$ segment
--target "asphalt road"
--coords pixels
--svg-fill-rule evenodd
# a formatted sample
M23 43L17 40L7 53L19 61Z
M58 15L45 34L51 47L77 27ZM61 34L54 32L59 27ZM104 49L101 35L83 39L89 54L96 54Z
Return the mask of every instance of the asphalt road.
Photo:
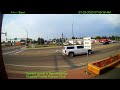
M18 50L18 53L14 52L10 53L6 54L3 55L3 59L5 64L6 71L11 72L21 73L30 72L50 71L62 71L69 70L82 67L86 67L88 61L89 62L96 61L107 57L111 55L113 55L120 52L120 43L115 43L111 44L105 45L98 44L100 45L94 45L93 48L93 54L89 55L87 61L87 56L85 55L79 55L72 58L65 56L64 57L61 53L61 49L60 48L48 49L23 49L20 53ZM17 49L21 50L22 47L17 47L19 48L14 48L14 51ZM7 50L9 52L10 52L8 48Z

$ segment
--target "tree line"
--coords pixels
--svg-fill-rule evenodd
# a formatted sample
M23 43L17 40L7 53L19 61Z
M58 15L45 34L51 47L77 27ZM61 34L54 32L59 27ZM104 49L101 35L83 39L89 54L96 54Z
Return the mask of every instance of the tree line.
M69 39L69 38L57 38L46 40L44 38L40 38L40 37L36 40L31 40L31 43L35 43L34 44L36 43L40 45L41 44L45 44L45 43L49 44L50 40L52 42L56 41L54 42L58 43L62 43ZM90 37L93 39L108 38L112 40L116 40L120 41L120 36L117 36L113 35L111 36L100 36ZM85 37L71 37L70 39L83 39ZM26 42L26 40L22 40L19 42ZM28 38L28 43L30 43L30 41ZM0 43L5 43L5 41L4 41ZM9 40L9 42L10 42L10 41Z
M116 36L112 35L113 36L96 36L95 39L106 38L108 38L112 40L118 40L119 41L120 40L120 36Z
M55 41L57 43L61 43L66 41L68 39L66 38L61 39L63 38L57 38L46 40L43 38L38 38L37 41L35 40L32 41L32 43L37 43L39 45L46 44L44 43L49 44L50 42L54 42Z

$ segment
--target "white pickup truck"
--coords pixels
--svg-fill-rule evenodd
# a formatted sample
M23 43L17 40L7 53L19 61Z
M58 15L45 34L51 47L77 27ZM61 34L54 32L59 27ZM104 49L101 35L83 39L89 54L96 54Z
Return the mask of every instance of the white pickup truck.
M76 55L83 54L88 54L86 53L91 54L92 54L92 50L90 49L85 49L84 46L79 45L75 45L73 46L63 46L62 53L64 55L70 56L73 57Z

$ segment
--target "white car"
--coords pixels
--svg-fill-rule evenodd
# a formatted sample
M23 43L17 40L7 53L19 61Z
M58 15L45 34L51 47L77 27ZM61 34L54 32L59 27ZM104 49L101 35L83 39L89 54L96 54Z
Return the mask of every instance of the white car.
M117 41L114 40L110 42L114 43Z
M62 50L62 54L65 55L73 57L76 55L83 54L88 54L86 53L91 54L92 54L92 50L90 49L85 49L84 46L80 45L75 45L73 46L64 46Z

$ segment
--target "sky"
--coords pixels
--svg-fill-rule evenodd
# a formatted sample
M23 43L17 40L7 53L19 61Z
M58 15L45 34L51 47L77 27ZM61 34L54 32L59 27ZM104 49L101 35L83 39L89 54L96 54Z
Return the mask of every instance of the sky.
M83 37L90 36L88 37L103 36L120 35L120 15L118 14L5 14L3 18L2 31L3 33L5 32L7 32L7 37L8 39L21 38L26 38L28 32L28 37L37 40L38 38L38 37L46 39L61 38L62 34L62 32L65 38L70 38L73 36L72 31L72 23L73 25L73 32L75 37ZM3 34L2 35L2 41L4 40L5 42L6 38L4 34Z

